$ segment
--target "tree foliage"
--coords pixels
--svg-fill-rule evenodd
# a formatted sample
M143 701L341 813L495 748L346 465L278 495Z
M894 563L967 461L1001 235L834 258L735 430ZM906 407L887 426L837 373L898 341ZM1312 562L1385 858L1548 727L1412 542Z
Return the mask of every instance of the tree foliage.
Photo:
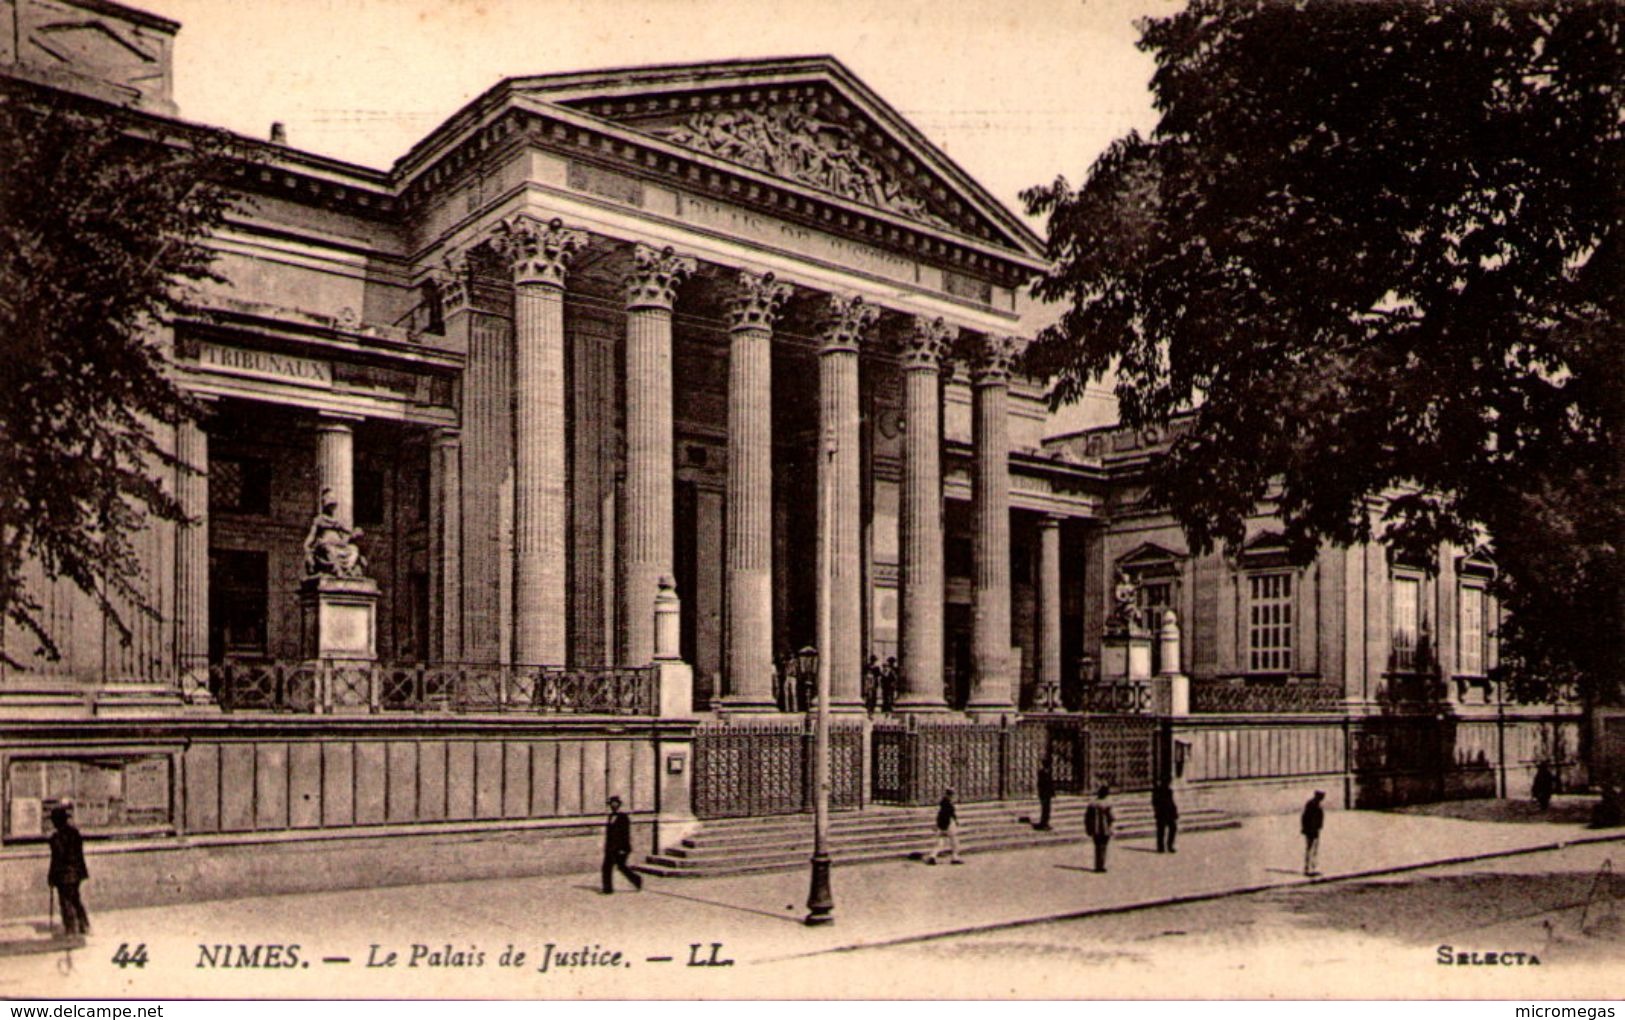
M1246 518L1268 499L1279 511L1288 540L1301 549L1380 536L1414 552L1490 532L1513 619L1503 635L1509 664L1570 674L1614 682L1621 657L1622 403L1621 283L1622 11L1613 0L1282 2L1275 0L1195 0L1183 13L1142 23L1141 45L1158 63L1152 86L1161 119L1150 139L1131 134L1109 147L1076 191L1063 179L1023 194L1030 212L1048 215L1052 272L1036 286L1040 298L1066 302L1064 316L1033 345L1029 368L1056 378L1055 401L1075 400L1088 382L1113 371L1124 423L1141 428L1189 411L1193 426L1153 469L1153 495L1171 508L1198 549L1240 542Z
M192 416L196 409L168 372L161 328L193 284L215 279L207 237L221 224L232 201L216 182L232 147L223 135L189 130L183 136L158 137L154 121L18 85L0 93L0 510L0 616L37 641L41 654L54 658L59 650L42 611L39 574L26 568L33 560L49 583L64 577L93 597L127 638L127 612L154 613L143 594L141 565L132 540L154 517L172 522L185 519L166 478L183 469L159 440L159 429Z

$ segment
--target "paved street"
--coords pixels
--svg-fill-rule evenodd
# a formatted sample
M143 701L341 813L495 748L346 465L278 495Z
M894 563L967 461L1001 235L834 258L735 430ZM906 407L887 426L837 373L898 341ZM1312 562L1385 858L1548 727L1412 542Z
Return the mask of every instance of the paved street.
M2 994L560 997L564 996L1099 995L1305 994L1384 995L1431 990L1448 976L1455 995L1513 995L1557 981L1571 995L1600 980L1621 945L1602 934L1582 937L1562 912L1540 966L1447 968L1435 963L1437 946L1539 952L1546 948L1541 912L1585 897L1578 890L1607 858L1625 866L1625 844L1581 825L1582 805L1574 803L1539 818L1517 804L1391 813L1337 812L1330 816L1321 859L1327 881L1305 883L1295 815L1248 818L1240 829L1186 837L1177 855L1156 855L1143 840L1117 844L1108 875L1086 871L1084 844L970 857L962 868L897 861L836 869L837 924L817 930L800 925L807 875L799 871L719 879L655 881L642 894L599 895L596 874L242 899L182 906L95 913L95 888L86 888L96 930L86 946L69 952L35 952L42 937L34 925L14 925L3 934L0 981ZM1514 854L1467 865L1362 880L1360 875L1491 854ZM147 965L118 968L111 960L120 946L146 946ZM1562 853L1526 851L1603 838ZM527 954L523 964L503 966L508 946ZM1023 923L1098 913L1084 920ZM916 939L968 932L923 944Z

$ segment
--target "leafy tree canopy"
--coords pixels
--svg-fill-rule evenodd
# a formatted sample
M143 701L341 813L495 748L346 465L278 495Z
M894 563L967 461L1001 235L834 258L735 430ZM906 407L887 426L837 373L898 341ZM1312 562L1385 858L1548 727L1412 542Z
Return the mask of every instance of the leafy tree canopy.
M50 582L63 577L94 597L127 636L126 612L154 612L142 595L141 566L131 539L153 516L174 522L184 519L167 479L180 467L159 442L157 429L194 414L194 407L167 372L161 329L190 285L215 278L205 240L221 222L232 202L215 181L231 148L223 135L188 130L185 137L157 138L153 122L18 84L0 92L0 341L0 614L53 658L59 651L41 610L40 574L26 568L32 560Z
M1153 470L1153 495L1171 508L1198 549L1240 542L1245 519L1267 498L1279 509L1288 540L1302 549L1381 536L1412 551L1490 531L1512 613L1512 661L1596 678L1616 672L1620 661L1622 498L1621 190L1625 7L1612 0L1281 2L1277 0L1194 0L1183 13L1142 23L1141 47L1157 59L1152 87L1161 119L1150 139L1131 134L1112 144L1076 191L1063 179L1023 194L1030 213L1047 214L1053 271L1036 286L1038 297L1066 303L1063 317L1031 349L1029 368L1056 378L1055 401L1076 399L1088 381L1114 371L1123 422L1141 428L1189 411L1193 425Z

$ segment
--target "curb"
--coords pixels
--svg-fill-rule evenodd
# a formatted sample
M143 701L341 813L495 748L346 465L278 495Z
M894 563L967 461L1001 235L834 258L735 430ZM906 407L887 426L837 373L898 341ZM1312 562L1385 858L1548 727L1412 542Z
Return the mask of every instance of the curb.
M1282 881L1242 886L1217 891L1153 898L1125 904L1080 909L1012 920L988 922L919 934L857 942L757 961L761 963L776 963L830 954L914 944L949 938L1018 928L1048 923L1128 913L1154 908L1205 902L1263 892L1371 878L1493 859L1508 858L1590 844L1625 841L1625 830L1610 834L1588 836L1512 849L1454 856L1409 864L1363 870L1302 881Z

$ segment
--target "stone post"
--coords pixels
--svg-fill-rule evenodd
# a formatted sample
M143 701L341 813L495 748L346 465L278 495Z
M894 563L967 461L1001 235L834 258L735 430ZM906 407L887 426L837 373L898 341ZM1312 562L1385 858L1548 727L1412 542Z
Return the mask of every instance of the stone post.
M431 615L430 656L437 661L459 661L462 657L462 537L461 434L457 429L444 428L435 430L430 453L431 493L430 522Z
M1039 710L1057 710L1060 706L1060 686L1062 661L1061 606L1061 517L1047 513L1039 522L1038 613L1038 639L1037 686L1033 707Z
M772 325L792 289L769 274L740 273L727 306L730 329L728 397L728 442L725 533L725 659L728 693L722 701L731 710L773 711L772 472L772 404L771 369Z
M176 425L176 456L182 466L177 469L176 496L186 519L176 527L176 633L177 675L181 693L188 702L206 704L212 702L208 681L209 587L208 559L209 529L208 434L199 422L183 421Z
M519 214L501 223L492 244L508 260L514 283L514 439L515 517L513 662L524 664L563 665L567 658L567 511L564 299L565 277L570 260L589 240L585 231L566 229L558 219L545 224L533 217Z
M1172 608L1163 610L1158 637L1162 668L1155 680L1157 709L1160 714L1171 716L1185 716L1189 714L1189 678L1183 674L1180 666L1181 648L1181 630L1176 612Z
M659 713L663 718L692 716L693 675L691 667L681 659L681 601L676 592L674 578L663 575L658 581L659 589L653 604L654 665L658 687Z
M833 711L862 711L862 673L864 668L861 533L861 450L859 392L859 351L865 333L878 317L879 309L857 297L833 296L822 326L820 354L820 432L825 442L833 443L833 456L822 451L818 459L818 490L828 496L818 504L828 518L818 520L817 531L821 554L823 543L829 543L829 562L830 606L829 647L819 650L829 667L831 687L830 706Z
M943 698L944 585L943 534L940 460L940 370L943 357L957 330L940 319L917 318L906 340L902 360L904 383L904 436L902 492L902 669L904 682L896 706L899 712L943 711L946 707Z
M1013 337L987 337L981 342L972 376L973 391L975 600L973 626L973 684L968 709L975 713L1011 712L1015 708L1009 664L1011 603L1007 402L1010 368L1017 346Z
M633 250L633 265L625 278L627 315L626 360L626 452L624 577L621 589L621 619L625 625L621 661L627 665L647 665L653 658L653 619L649 611L658 590L658 580L673 573L673 485L672 310L678 285L697 268L693 259L638 243Z

